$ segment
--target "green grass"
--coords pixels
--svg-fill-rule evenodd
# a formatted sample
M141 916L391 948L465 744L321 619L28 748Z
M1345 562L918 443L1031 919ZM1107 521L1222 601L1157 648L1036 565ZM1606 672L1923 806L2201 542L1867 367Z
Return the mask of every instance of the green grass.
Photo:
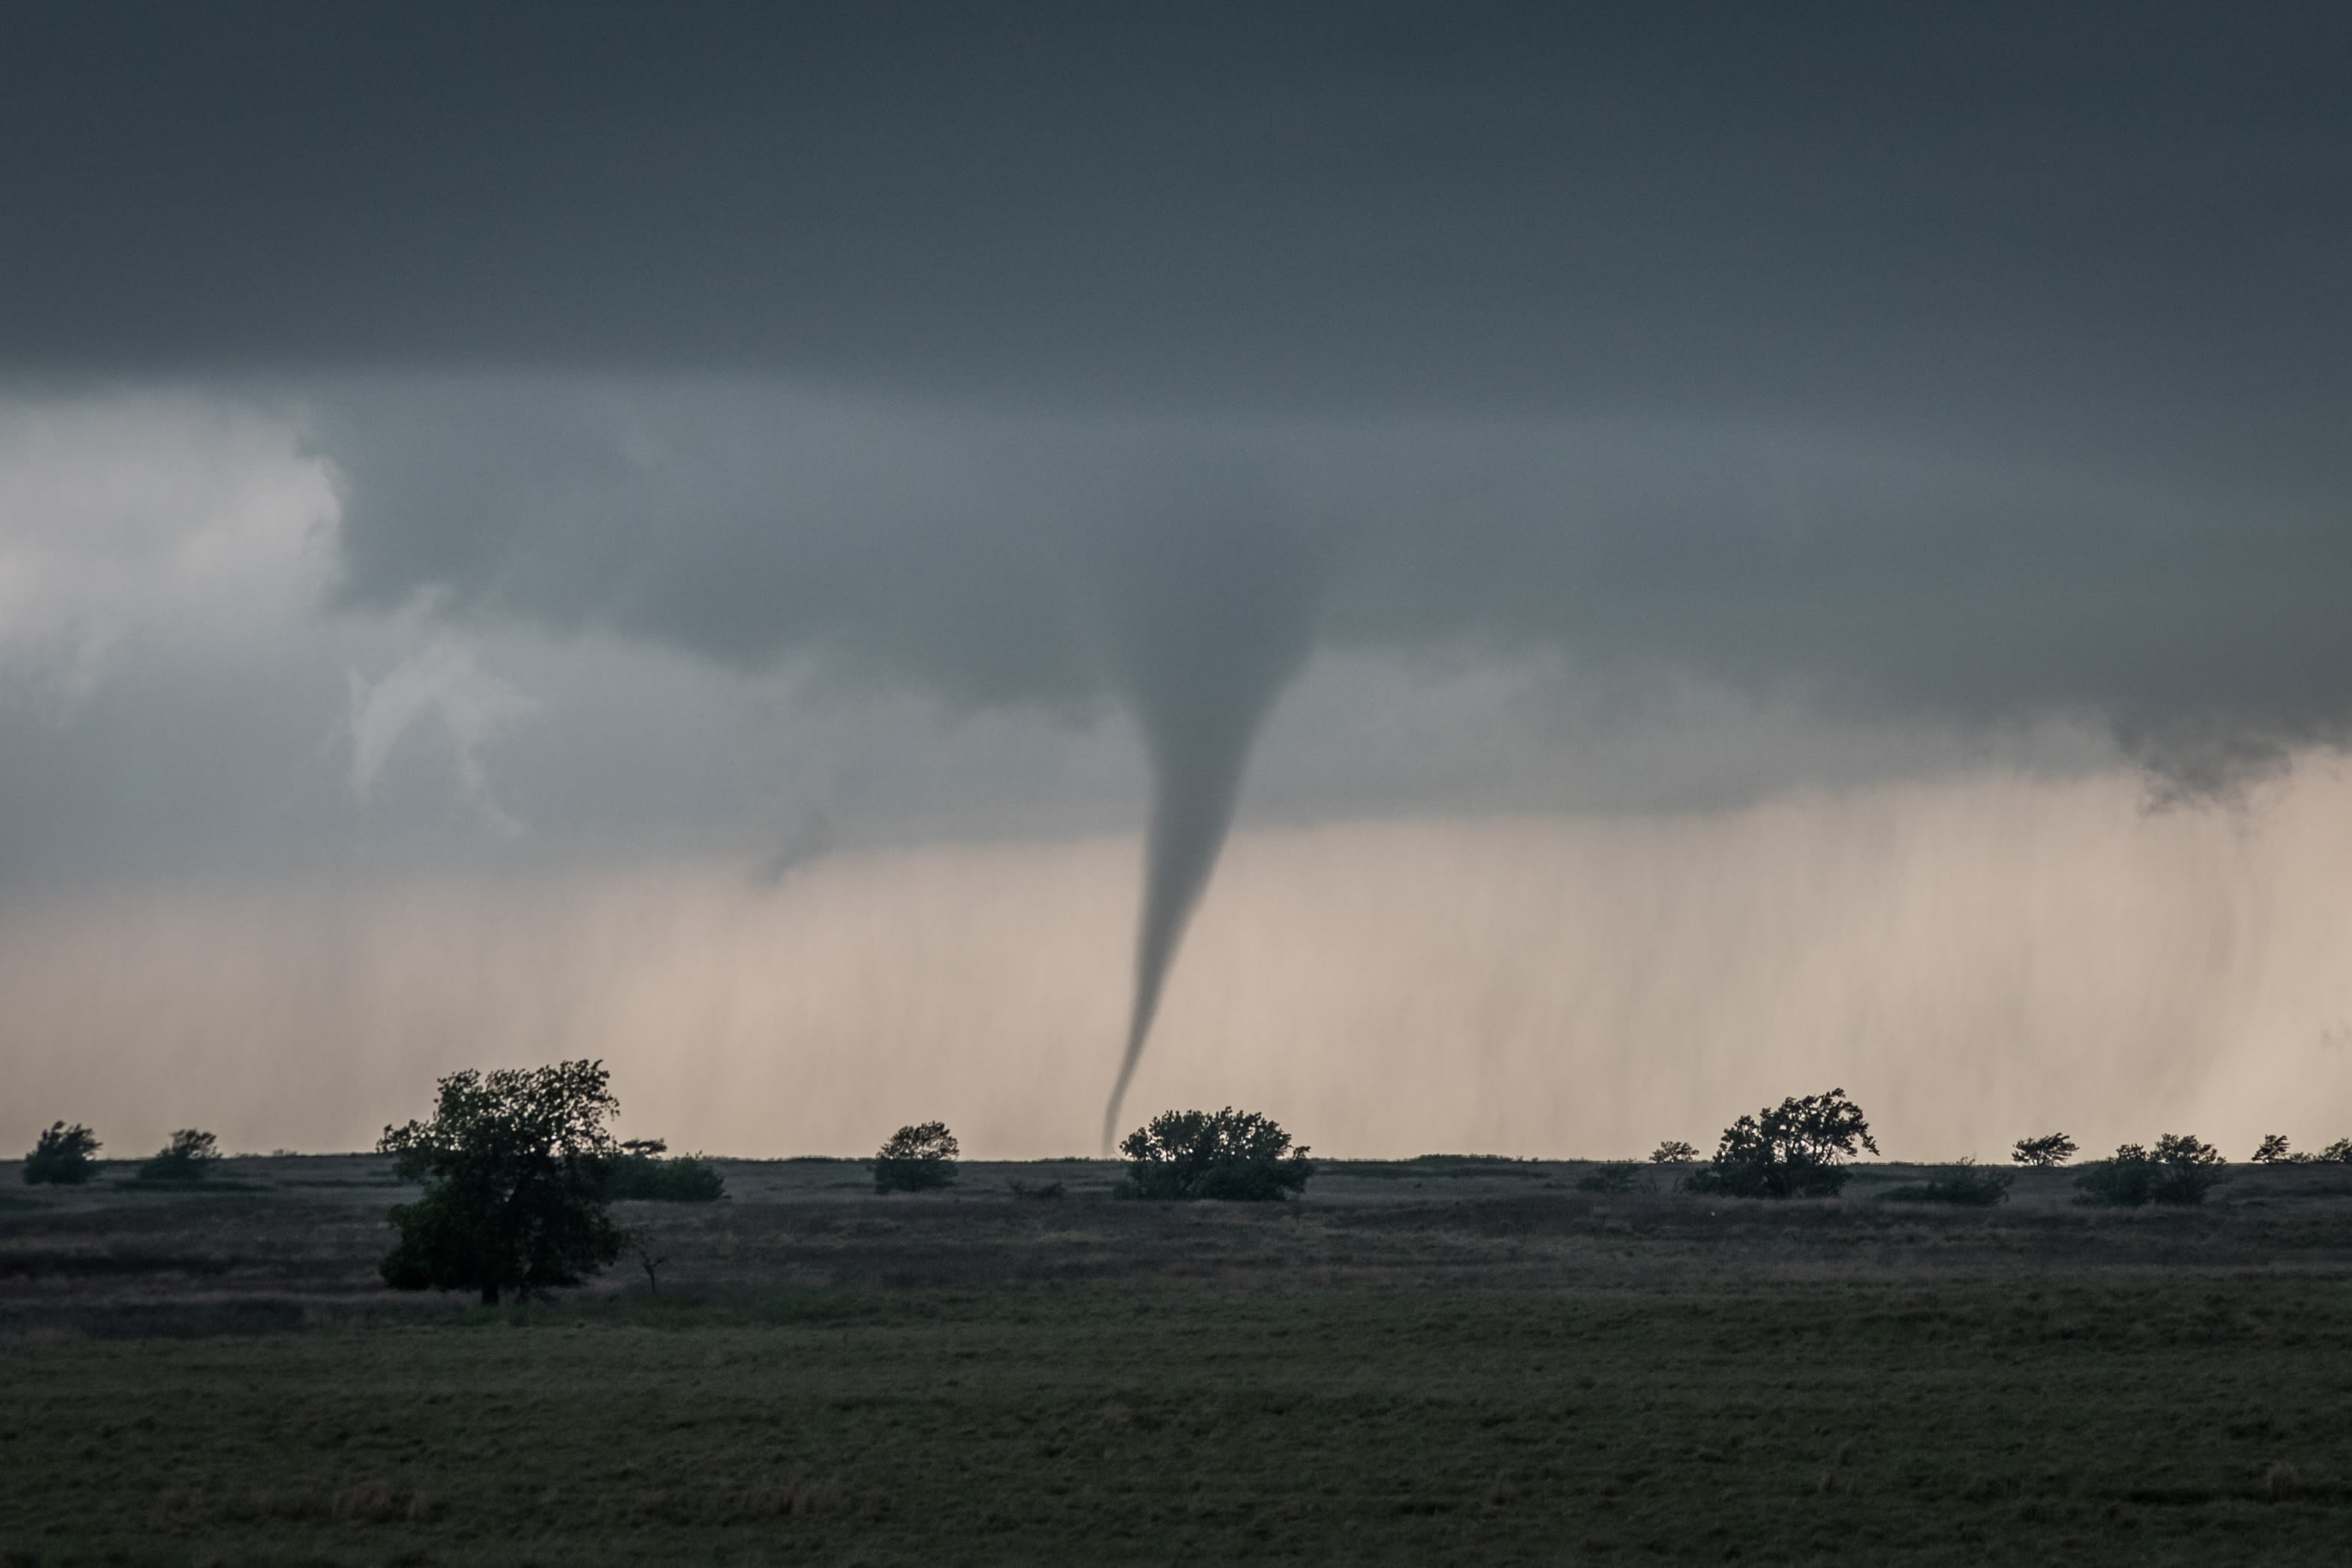
M1418 1184L1336 1162L1300 1204L1112 1203L1093 1189L1115 1166L973 1166L972 1190L885 1198L837 1190L838 1166L722 1161L733 1203L621 1206L667 1260L657 1296L626 1262L592 1290L504 1312L382 1289L385 1207L381 1160L339 1156L255 1162L268 1194L72 1189L0 1213L0 1568L33 1563L596 1564L611 1563L1052 1564L1723 1563L2352 1563L2352 1211L2328 1175L2268 1173L2191 1210L2080 1207L2067 1172L2025 1173L1996 1209L1879 1204L1876 1189L1925 1170L1865 1170L1855 1199L1788 1203L1572 1191L1579 1167L1450 1158L1386 1164L1471 1177ZM1022 1203L1002 1186L1055 1176L1074 1184L1065 1202Z
M0 1542L24 1561L584 1563L1527 1563L1673 1559L1856 1562L2344 1562L2352 1513L2352 1279L2255 1271L1969 1283L1838 1281L1675 1290L1139 1285L630 1295L461 1316L455 1322L188 1340L47 1337L15 1343L0 1374Z

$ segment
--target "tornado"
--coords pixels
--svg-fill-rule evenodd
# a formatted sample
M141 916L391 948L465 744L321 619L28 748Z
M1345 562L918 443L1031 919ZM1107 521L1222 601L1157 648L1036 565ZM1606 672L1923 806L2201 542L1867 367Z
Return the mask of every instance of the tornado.
M1209 883L1233 820L1253 743L1269 710L1309 654L1321 580L1318 553L1307 537L1270 517L1262 506L1234 507L1227 496L1206 515L1163 528L1130 559L1136 570L1120 592L1114 651L1130 709L1141 731L1154 783L1136 943L1132 1002L1118 1070L1105 1109L1101 1143L1106 1155L1115 1147L1123 1102L1143 1052L1184 932Z

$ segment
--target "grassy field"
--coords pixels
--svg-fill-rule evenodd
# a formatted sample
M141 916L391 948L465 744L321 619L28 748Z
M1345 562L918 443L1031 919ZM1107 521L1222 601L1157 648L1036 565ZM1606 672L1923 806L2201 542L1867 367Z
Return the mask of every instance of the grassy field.
M1673 1560L1858 1563L2352 1563L2352 1170L2244 1174L2204 1211L2105 1213L2070 1207L2063 1176L2027 1178L2010 1207L1956 1215L1869 1200L1916 1172L1871 1167L1842 1202L1773 1205L1575 1191L1576 1166L1440 1162L1332 1169L1300 1204L1252 1209L1110 1203L1104 1166L969 1166L960 1194L875 1199L848 1164L726 1164L734 1201L703 1208L636 1207L661 1287L623 1271L566 1299L488 1312L457 1301L389 1297L369 1277L391 1188L373 1160L237 1161L235 1192L15 1194L0 1218L0 1556L7 1563L1566 1563ZM1057 1201L1011 1197L1006 1183L1063 1183Z

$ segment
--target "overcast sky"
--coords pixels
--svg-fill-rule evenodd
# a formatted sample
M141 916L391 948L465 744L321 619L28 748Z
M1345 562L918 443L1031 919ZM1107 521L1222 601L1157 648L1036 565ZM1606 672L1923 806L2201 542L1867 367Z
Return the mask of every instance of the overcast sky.
M329 883L357 899L417 873L563 874L693 858L778 887L830 856L902 846L1150 833L1143 959L1181 934L1233 815L1270 831L1357 818L1720 814L1788 796L2017 773L2056 789L2097 774L2198 811L2333 757L2352 732L2352 18L2336 5L11 5L0 25L0 900L20 913L100 888Z

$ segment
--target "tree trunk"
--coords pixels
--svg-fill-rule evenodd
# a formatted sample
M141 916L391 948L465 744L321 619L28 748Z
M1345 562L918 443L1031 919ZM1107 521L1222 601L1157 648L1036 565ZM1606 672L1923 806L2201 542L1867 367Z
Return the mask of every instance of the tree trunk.
M496 1282L486 1282L481 1287L481 1303L485 1306L495 1306L499 1303L500 1288Z

